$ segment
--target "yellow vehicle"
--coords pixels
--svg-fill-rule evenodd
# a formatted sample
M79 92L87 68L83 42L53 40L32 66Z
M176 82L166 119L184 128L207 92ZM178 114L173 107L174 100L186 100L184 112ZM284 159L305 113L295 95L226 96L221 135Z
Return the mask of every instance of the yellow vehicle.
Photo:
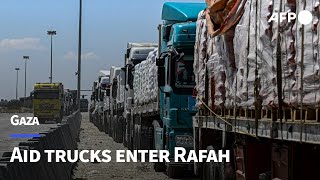
M63 84L61 83L37 83L34 85L33 98L33 110L34 116L38 118L40 123L44 123L47 120L54 120L58 123L61 123L63 117L64 107L64 91Z

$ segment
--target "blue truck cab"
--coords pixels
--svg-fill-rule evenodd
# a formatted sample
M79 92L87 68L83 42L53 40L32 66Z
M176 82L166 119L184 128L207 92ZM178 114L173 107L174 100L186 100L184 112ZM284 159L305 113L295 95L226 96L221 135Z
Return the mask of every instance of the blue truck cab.
M194 48L196 32L196 22L198 13L206 8L206 3L186 3L168 2L163 5L162 16L163 24L159 25L159 56L157 60L158 72L158 84L160 91L160 118L163 123L161 127L155 129L154 133L156 148L161 149L169 150L171 159L174 159L174 147L183 147L188 150L193 149L193 135L192 116L196 114L195 101L192 95L193 89L195 85L195 78L193 71ZM178 172L182 172L181 168L185 168L189 164L181 163L182 164L176 163L167 164L168 176L175 177Z

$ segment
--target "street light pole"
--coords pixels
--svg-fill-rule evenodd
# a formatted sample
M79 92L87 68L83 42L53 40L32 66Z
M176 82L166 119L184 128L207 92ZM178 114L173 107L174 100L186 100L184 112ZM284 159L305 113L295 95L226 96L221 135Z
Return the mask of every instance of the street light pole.
M24 100L25 102L26 95L26 91L27 81L26 83L27 79L27 61L29 58L29 56L23 56L23 58L25 61L25 80L24 95Z
M80 101L81 85L81 44L82 28L81 30L82 26L82 0L79 0L80 5L79 8L79 34L77 35L79 35L78 39L79 37L78 48L78 69L77 73L78 77L77 82L77 100L78 110L80 110Z
M47 34L50 36L51 40L51 54L50 69L50 75L49 80L50 78L50 83L52 83L52 63L53 65L52 61L53 57L52 59L52 36L55 35L56 35L56 31L47 31Z
M21 68L15 68L16 72L17 72L16 83L16 101L18 98L18 73L20 69Z

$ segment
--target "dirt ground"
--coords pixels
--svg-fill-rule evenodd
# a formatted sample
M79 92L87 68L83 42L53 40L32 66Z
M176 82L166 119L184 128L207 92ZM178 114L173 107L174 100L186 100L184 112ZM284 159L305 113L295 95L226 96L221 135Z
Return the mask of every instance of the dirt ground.
M77 179L106 179L104 180L110 179L121 180L125 179L148 180L158 180L169 179L164 173L158 173L154 171L152 163L119 163L115 162L116 155L116 150L120 150L127 149L121 144L117 143L113 141L113 139L106 134L100 131L91 123L89 121L88 113L82 113L82 120L80 136L80 141L78 145L78 149L81 150L86 149L91 150L104 150L106 149L111 150L112 161L108 163L88 163L78 162L74 171L74 178Z

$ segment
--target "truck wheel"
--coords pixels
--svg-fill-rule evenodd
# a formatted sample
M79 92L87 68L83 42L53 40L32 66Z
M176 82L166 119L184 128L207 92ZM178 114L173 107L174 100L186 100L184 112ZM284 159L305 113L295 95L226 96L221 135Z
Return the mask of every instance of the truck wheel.
M222 178L221 174L220 173L221 168L220 168L218 164L212 161L210 162L204 162L203 165L202 170L203 168L202 174L203 180L218 180ZM214 150L213 146L208 146L207 149L208 151L213 150Z
M45 119L39 118L38 119L40 124L43 124L47 121Z
M166 171L166 167L164 162L155 162L153 165L155 171L158 172L164 172ZM153 121L153 139L152 137L153 143L153 149L156 150L157 150L155 144L155 129L161 126L159 124L157 121Z
M183 176L184 170L182 166L167 165L167 176L170 178L175 178L173 179L180 178Z
M118 127L117 125L118 131L118 141L119 143L123 143L123 133L124 127L123 129L124 125L123 126L124 122L124 119L121 115L118 119Z
M62 118L60 116L57 120L56 118L56 123L61 123L62 122Z
M107 135L108 133L108 129L107 122L107 118L105 114L104 116L104 131Z
M64 112L60 111L60 116L57 120L56 118L56 123L61 123L63 118L63 113Z
M153 167L156 173L157 172L165 172L166 168L166 167L164 162L155 162L153 165Z
M104 117L99 114L98 117L98 128L100 132L103 132L102 123L102 118Z
M112 115L111 124L112 134L112 138L113 138L115 142L116 140L116 128L115 130L116 126L116 118L113 116Z
M119 122L119 120L116 116L114 119L114 128L113 126L114 132L114 141L118 143L119 143L119 126L118 128L119 124L118 120Z
M108 113L107 120L107 129L109 137L111 137L111 133L110 122L110 116Z
M140 126L138 124L134 124L134 130L133 143L132 141L133 145L133 149L135 150L140 149L139 145L140 135Z
M128 147L127 136L127 128L126 130L127 126L126 120L123 116L122 125L122 138L123 136L122 140L123 138L123 143L124 147Z

